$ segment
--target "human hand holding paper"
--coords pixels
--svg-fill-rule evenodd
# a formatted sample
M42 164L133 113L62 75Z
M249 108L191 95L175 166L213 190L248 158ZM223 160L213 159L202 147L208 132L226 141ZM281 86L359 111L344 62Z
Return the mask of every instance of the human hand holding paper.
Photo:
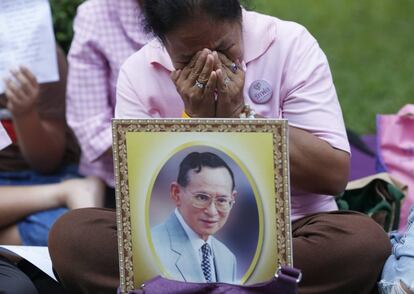
M5 79L5 92L7 99L7 108L10 110L14 117L18 117L34 111L36 102L39 96L39 85L35 77L30 70L23 66L18 69L11 70L11 73L14 79L9 78Z

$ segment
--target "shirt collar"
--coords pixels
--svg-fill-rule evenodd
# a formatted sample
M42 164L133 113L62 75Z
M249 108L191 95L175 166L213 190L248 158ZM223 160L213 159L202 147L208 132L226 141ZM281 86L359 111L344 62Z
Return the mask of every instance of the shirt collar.
M142 45L149 41L151 37L144 32L142 22L143 24L144 16L138 3L138 1L132 0L121 0L115 2L117 6L118 16L120 20L121 24L126 35L136 43Z
M272 21L271 17L254 12L243 10L243 32L244 54L244 62L247 64L263 55L276 39L276 25L274 21ZM172 63L167 51L158 39L153 39L148 45L150 48L148 53L150 64L159 64L170 71L174 70Z
M258 13L257 12L247 11L243 9L243 31L244 53L244 60L246 64L258 58L266 52L276 39L276 25L272 18Z
M211 249L211 240L211 236L208 237L207 241L205 241L198 236L187 224L183 218L181 214L177 208L175 210L175 214L186 233L191 242L192 245L195 250L200 250L202 246L206 243L208 243Z

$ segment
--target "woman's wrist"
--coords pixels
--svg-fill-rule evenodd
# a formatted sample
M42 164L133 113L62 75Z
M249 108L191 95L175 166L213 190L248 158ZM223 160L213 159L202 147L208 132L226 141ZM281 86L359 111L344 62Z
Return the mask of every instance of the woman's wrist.
M188 118L192 118L190 115L189 116L185 110L183 110L181 116L181 118L188 119Z
M256 113L249 104L241 104L232 112L234 113L230 116L233 118L245 118L252 119L256 118ZM188 113L186 110L183 110L181 114L181 118L187 119L190 118L194 118L194 116L189 114Z
M238 105L233 111L230 117L233 118L239 118L241 114L243 111L244 107L244 103L242 103Z

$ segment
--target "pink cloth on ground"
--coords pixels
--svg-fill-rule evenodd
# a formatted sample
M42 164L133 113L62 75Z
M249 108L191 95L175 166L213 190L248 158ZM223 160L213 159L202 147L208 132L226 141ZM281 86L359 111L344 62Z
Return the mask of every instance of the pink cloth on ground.
M406 198L402 201L400 219L400 230L405 230L410 208L414 203L414 104L406 104L397 114L389 115L377 115L377 121L378 151L380 160L390 174L395 177L408 186L408 192Z
M243 11L244 62L246 66L245 89L244 87L245 102L250 104L258 114L270 118L287 118L290 125L306 130L325 141L335 148L350 152L342 115L327 59L317 42L305 28L300 25L257 13ZM158 40L153 40L132 56L123 64L118 81L115 118L179 118L184 108L183 102L170 78L170 72L174 70L170 57ZM292 190L291 196L292 220L298 219L309 214L337 210L333 196L313 194ZM249 97L249 90L255 81L265 80L271 90L272 98L265 104L256 104Z

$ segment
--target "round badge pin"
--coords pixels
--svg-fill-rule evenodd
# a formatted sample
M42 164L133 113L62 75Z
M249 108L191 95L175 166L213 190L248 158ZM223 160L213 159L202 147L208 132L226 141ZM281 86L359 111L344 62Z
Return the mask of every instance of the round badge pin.
M263 80L256 80L250 85L249 90L249 96L252 101L257 104L264 104L268 102L272 97L273 93L273 91L270 85L267 81Z

